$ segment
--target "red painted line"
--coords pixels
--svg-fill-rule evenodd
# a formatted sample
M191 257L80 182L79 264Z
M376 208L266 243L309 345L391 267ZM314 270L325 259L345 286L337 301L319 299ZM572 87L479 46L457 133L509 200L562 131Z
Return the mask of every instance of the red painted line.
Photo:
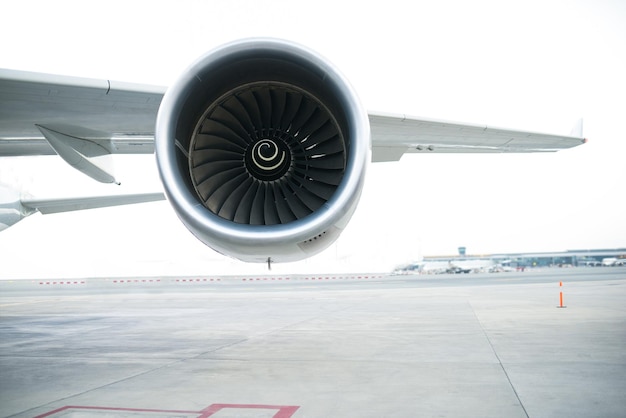
M136 412L143 412L166 413L193 414L199 414L204 411L195 411L173 410L142 409L132 408L109 408L105 407L83 406L65 406L49 412L39 415L33 418L42 418L50 416L68 410L96 410L103 411Z
M61 281L59 282L39 282L40 285L46 284L47 285L53 284L54 285L67 285L78 284L80 283L76 281L72 283L71 281L63 282L65 281ZM85 282L80 282L81 284Z
M295 412L299 409L299 406L277 406L273 405L233 404L214 404L202 411L202 415L197 418L204 418L209 417L223 409L279 409L273 417L274 418L288 418L292 417Z
M204 418L209 417L224 409L275 409L277 411L272 418L291 418L295 412L299 409L299 406L286 406L268 405L246 404L213 404L201 411L179 410L146 409L138 408L118 408L108 407L86 406L65 406L34 417L35 418L42 418L49 417L68 410L99 411L132 412L138 412L178 414L199 414L197 418Z

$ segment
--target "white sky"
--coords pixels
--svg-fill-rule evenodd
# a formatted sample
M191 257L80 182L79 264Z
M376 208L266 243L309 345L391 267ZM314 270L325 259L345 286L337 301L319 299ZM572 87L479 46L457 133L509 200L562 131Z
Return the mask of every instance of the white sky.
M267 36L289 39L311 47L334 63L351 81L367 109L551 133L568 133L578 117L584 117L584 132L591 142L581 147L557 153L525 155L412 155L397 163L371 164L361 204L347 230L331 249L307 261L274 266L274 272L385 271L423 255L456 254L458 246L466 246L470 254L626 247L626 141L624 137L626 114L626 2L620 1L380 1L376 2L328 1L106 1L2 1L0 67L165 85L169 85L188 64L204 52L223 43L244 37ZM244 264L222 257L195 240L178 221L166 202L58 215L34 215L0 234L0 278L175 274L267 273L265 266ZM118 172L122 187L100 185L69 168L56 157L0 159L0 182L18 185L35 196L61 196L159 190L153 157L119 157Z

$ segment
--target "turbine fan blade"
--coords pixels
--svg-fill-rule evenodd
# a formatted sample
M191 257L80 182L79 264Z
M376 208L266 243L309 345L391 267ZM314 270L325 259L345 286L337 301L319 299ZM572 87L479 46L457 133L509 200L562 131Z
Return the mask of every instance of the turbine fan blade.
M236 223L259 225L286 224L308 216L331 198L344 176L346 160L346 146L337 123L326 107L310 94L289 85L264 81L239 87L225 94L205 111L198 128L191 140L189 156L192 183L204 205L217 216Z

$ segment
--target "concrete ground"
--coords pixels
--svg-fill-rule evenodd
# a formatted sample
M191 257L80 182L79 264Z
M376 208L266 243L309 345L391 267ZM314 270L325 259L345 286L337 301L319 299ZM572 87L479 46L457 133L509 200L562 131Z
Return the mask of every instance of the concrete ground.
M626 411L626 268L577 268L510 273L445 276L395 276L221 278L110 280L0 282L0 417L297 417L625 417ZM559 291L563 291L565 308L559 308Z

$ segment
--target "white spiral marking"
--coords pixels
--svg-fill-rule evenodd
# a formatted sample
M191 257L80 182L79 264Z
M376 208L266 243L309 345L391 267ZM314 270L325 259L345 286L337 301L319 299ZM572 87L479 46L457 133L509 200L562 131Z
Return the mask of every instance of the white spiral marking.
M271 171L276 169L282 165L286 157L286 153L284 150L282 153L279 161L274 165L270 166L262 165L257 159L257 158L265 162L270 162L275 161L278 156L279 151L278 147L276 143L270 140L265 139L258 142L254 145L252 152L252 160L257 167L262 170L267 171ZM274 149L274 153L270 157L266 157L262 155L261 150L263 148L267 148Z

